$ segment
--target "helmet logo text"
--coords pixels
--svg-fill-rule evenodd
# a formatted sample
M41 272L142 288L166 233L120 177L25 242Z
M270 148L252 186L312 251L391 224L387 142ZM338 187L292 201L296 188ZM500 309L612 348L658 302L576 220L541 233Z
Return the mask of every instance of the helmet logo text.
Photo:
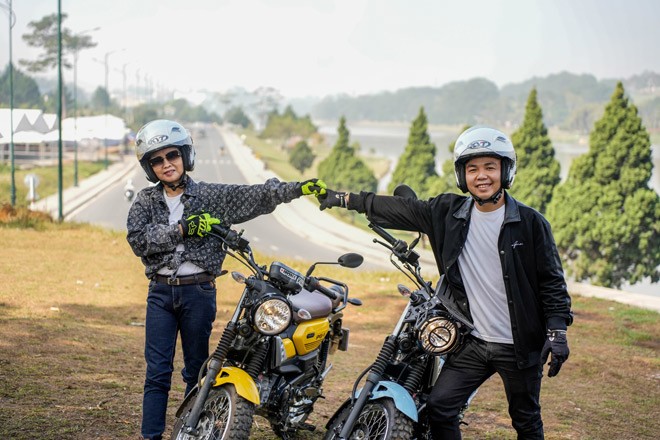
M166 135L158 135L153 137L146 143L150 146L154 145L155 144L163 142L168 139L168 136Z
M478 140L470 143L466 148L467 149L487 148L490 147L491 143L485 140Z

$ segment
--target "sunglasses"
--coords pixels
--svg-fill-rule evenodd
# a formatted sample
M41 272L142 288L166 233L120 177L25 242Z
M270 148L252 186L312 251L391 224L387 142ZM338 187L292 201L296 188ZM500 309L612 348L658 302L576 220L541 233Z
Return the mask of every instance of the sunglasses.
M181 157L181 152L178 150L173 150L162 156L157 156L150 159L148 161L151 167L163 166L166 159L170 163Z

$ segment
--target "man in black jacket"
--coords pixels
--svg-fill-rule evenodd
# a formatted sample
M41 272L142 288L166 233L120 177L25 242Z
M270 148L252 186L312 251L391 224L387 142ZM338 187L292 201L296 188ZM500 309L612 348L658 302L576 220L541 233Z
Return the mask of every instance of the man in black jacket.
M370 221L389 228L427 233L440 272L445 274L459 309L471 319L476 329L459 352L449 355L428 401L429 416L434 439L460 439L459 414L470 395L489 377L498 372L503 381L513 425L520 439L542 439L544 435L539 400L543 364L552 353L548 376L555 376L569 355L565 329L572 323L571 305L560 261L549 223L541 214L510 197L505 190L511 187L516 173L516 156L512 143L504 133L488 127L476 126L460 134L455 146L454 160L457 185L464 192L469 192L470 197L446 193L425 201L369 193L351 194L327 190L327 194L320 196L321 208L344 207L366 214Z

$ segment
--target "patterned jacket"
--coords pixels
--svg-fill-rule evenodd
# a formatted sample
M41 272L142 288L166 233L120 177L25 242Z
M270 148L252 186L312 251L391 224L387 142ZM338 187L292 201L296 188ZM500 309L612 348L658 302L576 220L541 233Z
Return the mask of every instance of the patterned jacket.
M164 197L162 182L139 192L129 211L127 222L127 240L134 253L141 258L145 268L145 275L150 279L164 266L175 270L185 261L189 261L217 276L221 271L222 264L226 255L222 250L220 240L214 237L185 237L185 250L181 252L175 251L178 244L184 242L177 224L168 225L169 210ZM202 182L196 183L190 177L181 198L184 208L183 218L204 212L221 220L222 224L228 227L274 211L278 204L289 202L301 195L298 182L286 183L274 178L270 179L263 184L250 185L219 184Z

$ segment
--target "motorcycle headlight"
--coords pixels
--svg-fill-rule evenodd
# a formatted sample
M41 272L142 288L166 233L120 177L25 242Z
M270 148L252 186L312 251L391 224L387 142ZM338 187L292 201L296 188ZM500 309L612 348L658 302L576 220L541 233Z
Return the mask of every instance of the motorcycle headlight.
M288 303L284 300L280 298L271 298L262 302L256 309L253 316L253 322L259 332L266 335L273 335L278 334L285 330L289 325L291 321L291 309Z
M422 326L419 333L419 340L423 348L427 353L435 355L440 355L451 351L455 346L458 340L458 327L453 321L441 316L429 318Z

